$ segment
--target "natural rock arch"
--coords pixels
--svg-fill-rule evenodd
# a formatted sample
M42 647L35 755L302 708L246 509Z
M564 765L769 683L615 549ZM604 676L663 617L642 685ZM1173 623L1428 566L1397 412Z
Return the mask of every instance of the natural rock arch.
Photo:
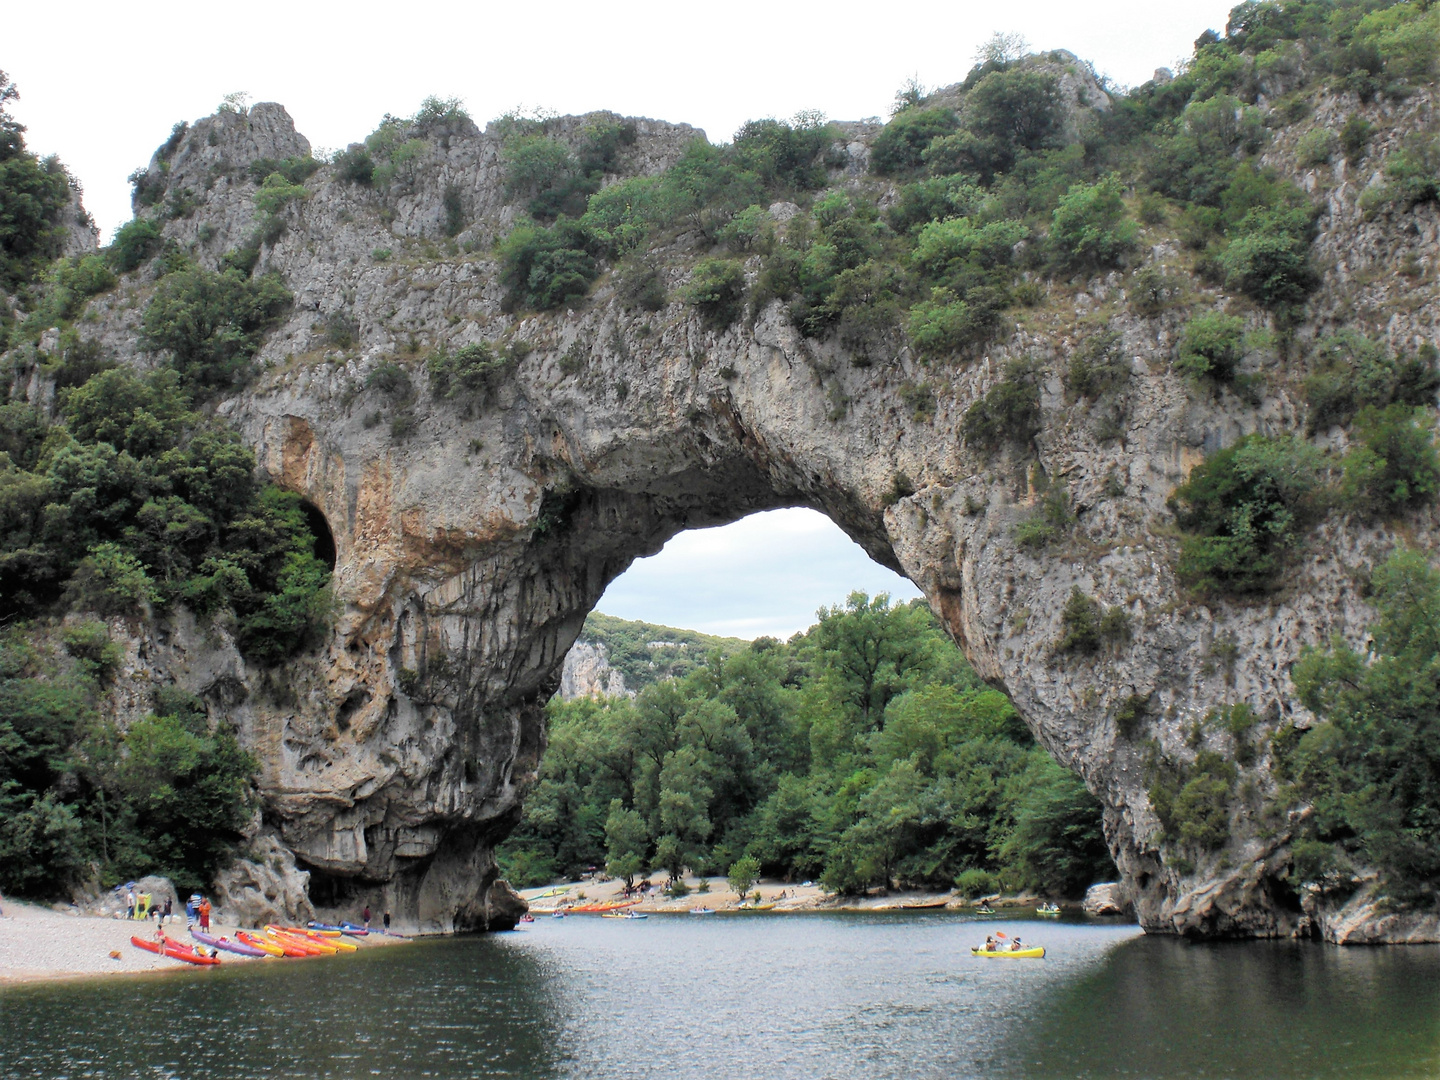
M1266 606L1197 601L1177 592L1165 499L1207 450L1250 432L1293 428L1298 409L1283 386L1256 404L1196 397L1169 364L1180 316L1128 309L1121 274L1051 284L1045 309L979 360L926 367L898 339L881 360L799 334L777 302L717 332L676 300L654 314L626 309L606 276L578 309L530 318L510 314L486 245L516 218L504 190L498 135L466 123L431 139L409 178L382 197L322 168L259 258L296 296L293 313L260 350L260 377L218 407L256 449L265 472L318 507L333 533L338 614L329 640L275 672L248 668L223 636L201 633L183 619L145 644L151 675L196 689L236 685L224 708L262 764L264 847L277 836L313 874L322 900L371 899L430 930L507 926L518 910L496 882L492 848L514 823L544 748L541 707L556 685L564 655L609 581L678 531L780 506L809 506L826 514L874 558L911 578L982 675L1007 689L1038 739L1103 801L1108 840L1147 929L1206 934L1290 934L1315 919L1285 887L1288 831L1257 819L1274 781L1263 758L1246 773L1259 802L1234 808L1230 843L1191 866L1169 860L1148 799L1147 742L1185 756L1185 732L1218 700L1248 700L1269 727L1300 714L1287 673L1301 646L1341 632L1356 640L1371 616L1348 569L1389 544L1388 534L1331 521L1285 592ZM164 232L207 266L248 241L256 221L246 163L309 153L282 107L266 104L201 120L189 129L154 182L199 193L197 213L165 222ZM1132 368L1130 399L1119 440L1098 435L1083 404L1068 398L1061 370L1102 309ZM1033 442L988 458L960 438L962 416L1022 356L1034 361L1042 424ZM1056 658L1060 612L1073 587L1127 612L1140 630L1127 647L1090 662ZM469 397L449 398L426 386L422 350L483 342L523 343L509 369ZM1065 481L1079 521L1070 540L1038 551L1016 545L1013 527L1033 512L1038 477ZM133 314L150 285L138 278L95 304L92 331L117 358L141 365ZM1391 251L1342 190L1318 243L1322 251ZM629 169L654 173L674 160L694 129L640 120ZM415 396L403 404L366 385L367 373L390 361L410 369ZM671 293L687 278L694 245L681 237L660 255ZM470 222L459 236L476 254L439 249L456 198ZM1222 672L1206 661L1221 631L1234 646L1235 666ZM356 325L354 345L333 347L324 330L333 318ZM874 126L848 125L852 161L862 162ZM1312 309L1333 314L1344 301L1328 278ZM1146 702L1137 731L1121 732L1117 716L1131 702ZM1391 325L1397 340L1427 326L1413 310ZM1412 524L1419 542L1434 542L1431 514ZM841 187L860 175L854 166L831 174Z

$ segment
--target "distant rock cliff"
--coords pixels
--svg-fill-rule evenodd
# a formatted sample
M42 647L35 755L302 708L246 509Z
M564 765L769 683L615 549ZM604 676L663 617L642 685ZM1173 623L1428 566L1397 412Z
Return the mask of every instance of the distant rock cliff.
M1040 283L1012 333L972 364L939 370L905 347L857 360L840 336L804 337L775 301L719 330L675 299L653 312L627 306L606 274L583 305L547 315L511 313L492 248L521 212L504 183L499 132L465 123L412 134L418 150L383 194L321 167L260 249L259 270L282 274L296 304L260 351L261 376L218 407L256 449L265 472L318 507L335 536L338 613L328 642L272 672L245 664L223 626L196 627L188 616L130 627L130 656L147 677L186 686L234 724L262 764L263 842L280 841L305 870L317 909L371 900L428 930L511 925L519 910L497 878L492 848L512 829L545 747L544 704L550 695L624 691L599 648L571 646L609 581L683 529L725 523L758 510L803 504L827 514L874 558L913 579L982 675L1007 689L1037 738L1097 794L1125 890L1146 929L1211 936L1332 932L1333 916L1306 908L1287 882L1289 825L1263 814L1276 785L1266 747L1243 768L1227 844L1198 861L1173 858L1148 795L1151 753L1189 754L1198 720L1220 701L1251 702L1265 734L1286 718L1308 722L1287 673L1302 648L1340 636L1359 644L1373 615L1354 573L1391 550L1394 533L1330 517L1281 592L1262 603L1190 600L1177 589L1170 494L1205 453L1248 433L1293 430L1299 418L1293 383L1275 378L1252 396L1194 394L1172 365L1182 319L1174 310L1136 311L1125 273ZM1323 203L1316 249L1324 277L1297 339L1378 311L1389 342L1409 348L1436 337L1435 257L1440 211L1422 205L1401 224L1363 218L1356 200L1378 167L1298 164L1294 131L1281 127L1264 159ZM149 178L194 210L163 218L163 235L207 267L250 241L258 220L249 163L309 152L281 106L265 104L197 121ZM1039 469L1066 484L1077 520L1072 540L1045 549L1017 545L1013 533L1042 497L1021 458L980 456L960 438L961 417L1022 356L1040 365ZM1061 374L1085 336L1106 325L1118 338L1131 386L1118 430L1100 431L1104 416L1069 394ZM138 321L156 282L143 270L93 302L80 331L127 365L155 363L137 344ZM472 401L449 400L427 383L424 356L477 343L521 343L515 363ZM1129 614L1132 639L1094 658L1056 658L1061 616L1073 588ZM618 167L624 175L653 175L677 160L695 129L641 119ZM1190 276L1178 244L1156 236L1141 261L1185 279L1185 290L1263 330L1266 316ZM1427 90L1391 106L1321 99L1317 118L1368 111L1391 132L1427 124L1434 96ZM852 124L829 177L836 186L869 183L886 206L897 192L857 167L878 128ZM686 283L702 243L683 230L654 256L670 296ZM386 362L408 371L411 398L402 406L367 377ZM1438 521L1429 510L1403 523L1413 543L1435 547ZM1108 105L1079 85L1067 87L1076 108ZM259 890L270 879L259 869L231 875ZM561 139L595 118L556 121ZM283 891L296 876L285 866L269 887ZM769 208L782 226L796 208ZM1124 710L1142 733L1120 730ZM1419 276L1391 273L1410 259Z
M623 674L610 667L607 650L604 645L581 640L575 643L564 658L558 694L567 701L583 697L612 696L626 696L627 691Z

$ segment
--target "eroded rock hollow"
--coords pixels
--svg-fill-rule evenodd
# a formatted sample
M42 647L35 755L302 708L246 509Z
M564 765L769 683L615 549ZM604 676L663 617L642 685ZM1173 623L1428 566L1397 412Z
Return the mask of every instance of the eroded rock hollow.
M1148 931L1284 936L1336 917L1305 905L1289 886L1286 823L1262 825L1260 808L1275 784L1265 753L1242 770L1253 798L1236 802L1227 845L1198 861L1169 859L1147 792L1146 742L1186 756L1186 732L1217 703L1246 700L1269 728L1301 714L1287 670L1301 648L1339 634L1358 642L1372 617L1350 573L1388 551L1388 534L1331 521L1282 592L1264 603L1200 602L1177 589L1167 498L1205 453L1250 432L1292 429L1298 412L1283 382L1253 400L1193 393L1172 366L1180 315L1135 313L1122 273L1038 285L1041 302L985 354L963 365L923 365L898 336L885 348L803 336L776 301L717 330L677 298L700 248L682 229L654 259L671 300L655 312L621 303L612 275L602 276L583 303L542 316L510 312L493 248L522 212L506 191L499 133L462 121L416 133L424 148L383 193L322 167L283 211L284 231L261 246L259 272L278 271L296 302L260 350L261 374L217 408L255 448L269 477L310 501L334 537L336 616L324 645L271 671L247 666L222 629L200 627L182 613L134 634L132 666L205 696L261 760L262 840L280 842L310 874L310 898L320 911L367 900L428 931L512 926L520 907L497 878L492 849L514 824L545 748L542 712L584 619L611 580L678 532L774 507L808 506L826 514L878 561L910 577L982 675L1007 691L1039 740L1103 801L1108 841ZM166 220L162 231L206 267L249 240L257 222L250 162L309 154L282 106L264 104L199 120L150 167L153 184L190 195L193 212ZM1436 243L1433 208L1403 237L1363 221L1345 169L1326 189L1317 252L1328 268L1301 335L1406 282L1356 273ZM960 437L962 416L1022 356L1040 365L1040 432L1025 453L979 454ZM1118 336L1131 377L1119 435L1099 433L1096 412L1068 393L1060 373L1084 336L1105 325ZM1061 613L1073 587L1131 616L1131 641L1094 659L1057 657ZM137 323L154 282L142 274L95 303L84 331L120 360L143 367L158 360L137 347ZM478 393L447 398L425 378L425 356L484 341L514 358ZM1065 484L1078 522L1070 540L1040 550L1017 545L1013 529L1036 508L1038 480ZM696 130L639 119L619 171L652 176L675 161ZM862 182L875 124L841 125L829 180L837 189ZM1430 334L1435 302L1418 294L1388 325L1390 340L1408 345ZM1265 162L1316 191L1281 138ZM1163 242L1139 255L1141 264L1178 268L1179 249ZM1105 108L1099 87L1064 86L1074 108ZM383 363L408 373L400 392L368 378ZM563 141L583 128L584 118L553 121L549 133ZM797 208L779 202L767 214L781 232ZM1419 543L1434 542L1430 515L1410 524ZM1127 702L1144 738L1116 723ZM1212 305L1230 302L1192 281Z

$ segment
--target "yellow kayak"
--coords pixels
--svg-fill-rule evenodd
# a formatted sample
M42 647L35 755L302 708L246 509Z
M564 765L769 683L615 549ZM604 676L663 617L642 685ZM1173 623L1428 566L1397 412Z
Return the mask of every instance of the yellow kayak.
M355 944L326 936L317 931L306 931L292 927L282 928L290 936L322 947L344 952L353 952L359 948Z
M972 955L990 958L1012 958L1016 959L1029 958L1043 958L1045 954L1045 947L1029 947L1018 950L1000 950L992 951L979 948L971 948Z

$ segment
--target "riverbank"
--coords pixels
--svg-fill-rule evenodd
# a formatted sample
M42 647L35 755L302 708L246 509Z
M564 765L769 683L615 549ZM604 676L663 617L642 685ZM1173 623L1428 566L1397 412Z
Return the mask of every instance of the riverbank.
M153 937L155 920L135 921L58 912L50 908L6 899L0 923L0 986L40 981L154 973L188 969L191 965L139 949L130 943L131 936ZM375 934L363 939L345 938L362 949L397 944L406 939ZM178 941L191 942L183 918L173 918L166 926L167 934ZM223 965L257 963L261 959L221 952ZM234 939L237 927L212 923L211 933Z
M952 892L890 891L883 895L845 896L830 893L812 882L800 885L766 881L753 887L745 901L751 902L756 891L760 893L759 903L774 913L910 910L975 910L976 902ZM623 881L590 879L519 891L534 915L547 914L577 906L624 901ZM689 892L680 898L646 892L634 909L641 913L684 913L700 906L724 911L740 907L742 898L732 891L724 877L684 879ZM988 903L997 910L1032 911L1045 901L1039 896L1025 894L993 898ZM1080 912L1080 903L1062 904L1062 909Z

